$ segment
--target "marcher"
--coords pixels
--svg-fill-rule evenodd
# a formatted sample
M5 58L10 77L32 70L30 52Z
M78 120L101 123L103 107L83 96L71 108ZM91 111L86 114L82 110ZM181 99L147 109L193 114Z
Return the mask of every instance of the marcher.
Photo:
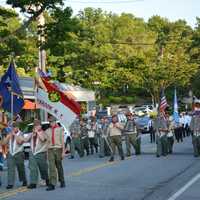
M168 128L167 121L163 115L164 114L160 112L157 117L154 124L156 132L156 137L157 151L156 156L159 157L162 155L165 156L167 155L167 136Z
M88 122L87 126L88 130L88 135L89 139L90 147L91 154L94 154L94 148L97 154L98 152L98 144L96 132L97 130L97 126L96 121L94 117L91 117L90 121L89 119Z
M175 123L172 116L171 118L170 116L169 120L169 124L168 127L169 125L168 130L167 136L168 146L167 144L168 148L168 153L171 154L173 153L173 149L174 139L174 123Z
M184 127L185 121L184 113L183 111L180 115L179 121L180 125L180 136L182 142L183 140L183 138L187 136L186 135Z
M196 100L195 103L195 110L192 117L190 125L190 128L192 132L192 142L194 151L194 155L195 157L199 157L200 155L200 101L198 100Z
M121 139L123 128L124 128L118 121L118 119L116 115L113 115L112 117L112 121L108 128L108 135L110 139L111 143L112 152L111 153L111 157L109 161L111 162L114 161L114 157L116 149L117 146L118 150L118 151L122 161L123 159L124 161L124 154L122 146L122 137Z
M50 124L50 128L49 128L45 131L47 135L48 145L48 151L49 171L49 184L46 190L49 191L54 190L57 180L57 173L58 175L58 179L60 183L60 187L62 188L65 187L64 170L63 171L62 161L65 155L64 133L64 132L63 128L59 126L56 122L56 117L55 119L52 115L49 119Z
M3 158L2 145L2 138L3 140L2 135L0 131L0 187L2 184L2 178L3 164Z
M81 134L80 123L79 119L75 119L73 123L71 124L70 129L71 138L70 151L71 157L70 155L69 159L74 159L75 155L75 151L77 151L80 157L83 157L84 154L82 149L81 146Z
M190 131L191 133L190 129L191 117L188 113L187 111L185 114L184 124L184 128L186 133L186 136L190 136Z
M109 125L108 121L106 117L102 117L100 123L99 125L98 123L98 130L97 130L99 134L100 138L100 152L99 157L102 158L105 156L111 155L110 154L111 150L111 146L108 138L107 131Z
M34 123L33 132L24 140L27 142L29 141L31 144L31 150L29 153L29 159L30 179L30 183L28 186L29 190L30 189L36 188L38 181L39 177L38 168L40 173L41 179L45 181L47 186L48 186L49 182L48 173L47 154L47 144L48 146L47 140L47 136L45 132L42 129L40 120L35 120Z
M9 144L9 152L7 156L7 160L8 172L7 170L8 176L8 184L7 189L9 189L13 188L15 180L15 168L17 168L19 179L20 182L22 182L22 186L27 186L27 181L25 172L24 157L23 146L24 140L23 135L19 128L19 124L15 122L12 125L12 129L10 133L4 138L3 143L4 144Z
M85 119L81 119L80 122L80 129L81 135L80 133L81 143L81 149L83 156L84 154L84 150L86 150L86 154L89 155L89 140L88 135L87 122L86 117Z
M147 127L149 131L150 135L150 141L151 143L155 143L155 131L153 127L153 116L150 116L150 118L148 122L148 127Z
M128 157L131 156L131 145L132 145L135 151L135 154L138 155L140 154L140 145L138 141L138 129L134 119L132 113L128 113L127 116L127 121L124 127L125 138L126 144L127 155Z

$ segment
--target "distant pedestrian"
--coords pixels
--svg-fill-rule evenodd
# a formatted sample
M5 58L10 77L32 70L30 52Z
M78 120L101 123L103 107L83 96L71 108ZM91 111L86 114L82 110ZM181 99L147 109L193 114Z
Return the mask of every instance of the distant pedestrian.
M108 133L111 143L112 152L111 153L111 157L109 161L111 162L114 161L114 157L116 149L117 146L118 150L118 151L122 161L123 159L124 161L124 154L122 146L122 132L124 127L118 122L118 119L116 115L113 115L112 117L112 121L108 128Z
M49 191L54 190L57 182L57 176L58 174L58 179L60 183L60 187L62 188L65 187L64 170L63 171L62 160L64 159L65 153L64 135L64 131L62 127L59 126L56 122L56 117L55 119L52 115L49 119L50 125L50 129L49 127L46 131L48 143L48 149L49 177L49 184L46 190Z

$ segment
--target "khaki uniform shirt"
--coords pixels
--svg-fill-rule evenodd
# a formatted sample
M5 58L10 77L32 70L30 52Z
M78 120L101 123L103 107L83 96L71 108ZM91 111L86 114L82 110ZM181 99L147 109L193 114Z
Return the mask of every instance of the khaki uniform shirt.
M49 128L45 131L47 135L48 147L48 149L57 148L63 148L63 146L64 132L63 128L58 126L58 128L57 126L54 130L54 139L55 143L53 145L52 137L53 131L51 127Z
M192 130L194 135L196 136L200 136L200 116L196 115L195 114L192 118L190 125L190 129Z
M108 134L110 137L115 136L121 136L122 130L123 130L123 126L119 123L118 122L114 124L112 122L108 127Z
M42 153L47 151L48 145L47 137L46 133L42 131L44 133L40 133L45 135L44 136L45 140L43 141L38 137L40 136L36 136L35 147L34 146L34 140L35 140L33 135L32 134L31 141L31 148L33 155L35 155L39 153Z

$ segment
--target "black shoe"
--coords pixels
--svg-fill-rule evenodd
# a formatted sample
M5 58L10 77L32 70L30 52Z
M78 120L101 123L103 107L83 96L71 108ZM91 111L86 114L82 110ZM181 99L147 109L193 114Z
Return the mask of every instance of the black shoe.
M36 184L31 184L26 187L29 189L35 189L37 187Z
M66 187L65 182L61 182L60 187L62 188Z
M22 184L23 188L25 186L27 186L27 182L25 181L24 180Z
M69 159L74 159L74 156L70 156Z
M124 160L125 159L123 155L121 158L121 160Z
M13 187L13 185L9 185L5 188L8 189L12 189Z
M99 154L99 158L104 158L104 156L100 155Z
M114 161L114 157L111 157L109 160L109 162L113 162Z
M49 180L47 178L46 183L47 188L49 185Z
M55 190L55 186L51 184L49 184L46 190L46 191L50 191Z
M160 157L160 155L156 155L156 157Z

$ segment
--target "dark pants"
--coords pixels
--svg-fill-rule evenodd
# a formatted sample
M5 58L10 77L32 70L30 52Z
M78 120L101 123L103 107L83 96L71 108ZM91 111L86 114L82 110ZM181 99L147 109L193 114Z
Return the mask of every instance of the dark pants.
M57 182L57 175L58 173L58 178L59 182L63 183L65 182L64 177L64 173L62 163L62 149L60 148L52 148L48 150L48 154L49 168L49 178L50 184L51 184L55 186Z
M173 150L174 138L172 137L167 137L168 143L167 147L168 145L168 153L171 154L172 154Z
M190 136L190 131L191 133L190 128L187 123L185 127L186 136Z
M82 148L81 141L81 139L79 138L72 138L70 146L70 150L71 156L75 157L73 156L75 156L75 151L77 151L80 157L83 157L84 156L84 152Z
M20 182L26 182L25 166L24 163L24 153L22 152L20 152L14 155L8 154L7 160L8 172L7 170L8 176L8 185L14 185L15 179L15 168L17 168L19 179Z
M180 127L174 129L175 135L175 137L178 143L180 142L178 141L183 142L182 128Z
M96 151L97 154L98 152L98 144L96 138L95 137L93 138L89 138L89 141L91 154L94 154L94 147Z
M153 128L154 127L150 127L150 131L149 129L150 135L150 139L151 143L154 143L155 141L155 132Z
M194 155L195 157L200 156L200 136L196 136L194 134L192 137L192 142L194 151Z
M83 138L81 138L81 148L82 154L84 154L84 150L86 150L87 155L89 155L89 138L87 137Z

